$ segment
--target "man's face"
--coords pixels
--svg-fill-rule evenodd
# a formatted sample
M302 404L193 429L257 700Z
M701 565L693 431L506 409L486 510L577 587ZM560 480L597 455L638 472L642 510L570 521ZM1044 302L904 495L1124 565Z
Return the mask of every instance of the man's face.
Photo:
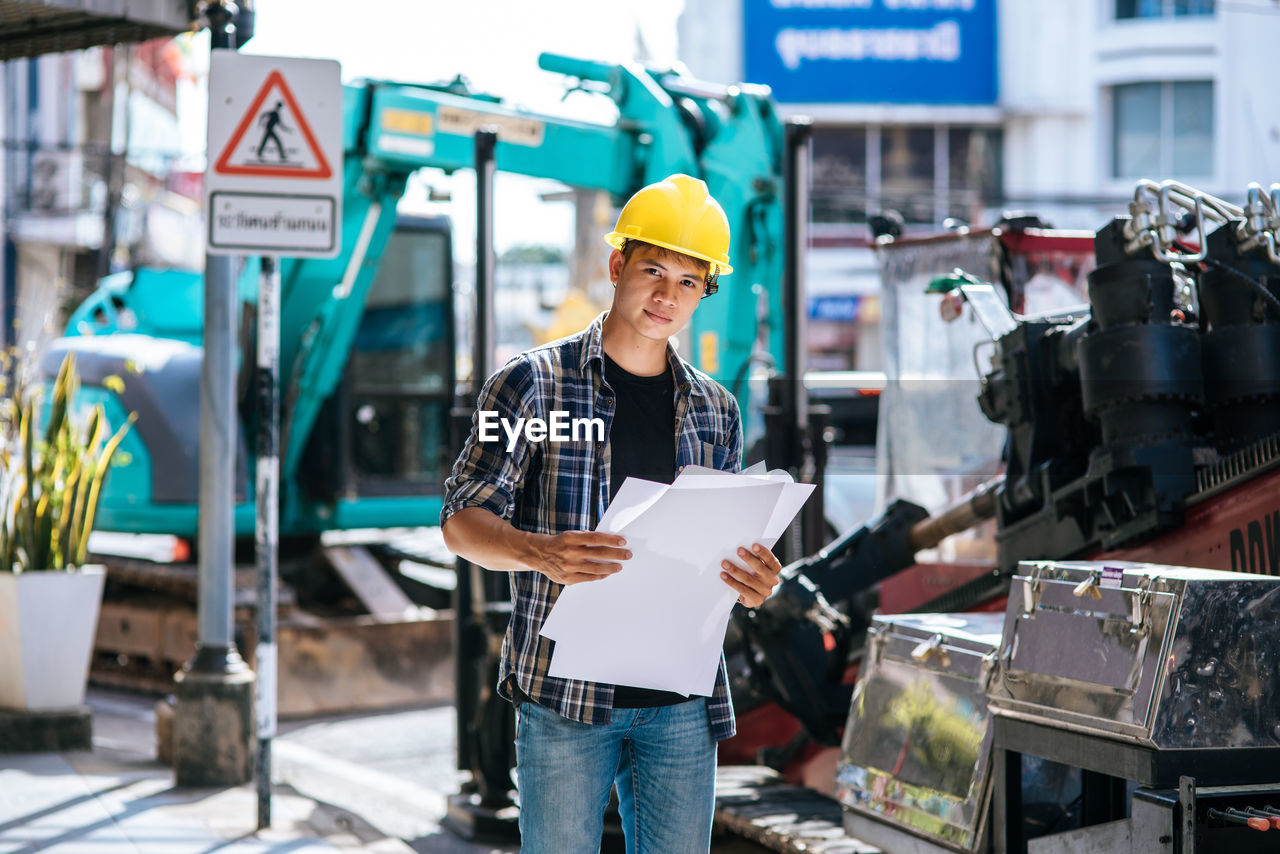
M686 256L665 252L648 244L640 244L627 259L616 249L610 257L610 272L617 285L611 313L645 338L664 341L673 336L687 324L704 291L704 274L696 262Z

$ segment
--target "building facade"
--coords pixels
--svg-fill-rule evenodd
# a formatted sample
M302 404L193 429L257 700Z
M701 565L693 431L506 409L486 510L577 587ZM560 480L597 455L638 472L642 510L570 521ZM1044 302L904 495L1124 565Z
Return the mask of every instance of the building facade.
M992 226L1005 210L1033 213L1056 227L1095 230L1126 209L1138 178L1177 179L1236 203L1243 202L1249 182L1280 182L1280 91L1267 79L1266 50L1280 35L1280 6L1269 0L717 0L688 0L679 25L679 58L701 79L719 82L747 81L771 86L783 115L813 119L812 253L808 256L812 369L879 369L874 337L878 318L878 273L869 245L868 215L890 208L902 214L908 231L937 232L948 220Z
M176 91L183 60L169 38L129 46L99 47L0 62L0 249L0 279L6 344L37 342L58 333L66 307L83 299L101 276L142 263L187 267L202 263L198 188L182 181Z
M814 120L815 222L864 222L868 211L894 207L910 222L938 227L947 216L989 225L1003 208L1030 209L1060 227L1095 228L1122 209L1138 178L1175 178L1231 200L1242 200L1248 183L1280 180L1280 94L1267 78L1265 50L1280 34L1280 6L1268 0L826 0L689 0L680 23L680 57L698 78L720 81L746 80L772 86L784 115L808 115Z

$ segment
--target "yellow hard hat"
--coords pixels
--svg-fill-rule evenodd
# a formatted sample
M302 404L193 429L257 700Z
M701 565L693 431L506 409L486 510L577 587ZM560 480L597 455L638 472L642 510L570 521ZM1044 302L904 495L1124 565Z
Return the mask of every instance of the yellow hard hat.
M710 195L705 182L684 174L674 174L659 182L646 186L635 193L623 207L614 230L605 236L605 241L619 251L628 239L638 240L709 262L711 280L732 272L728 256L730 237L729 223L723 209Z

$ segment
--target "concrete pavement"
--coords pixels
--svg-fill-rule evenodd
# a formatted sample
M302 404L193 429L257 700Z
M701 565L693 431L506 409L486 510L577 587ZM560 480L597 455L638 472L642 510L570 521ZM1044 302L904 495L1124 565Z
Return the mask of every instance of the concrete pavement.
M276 787L273 798L273 827L255 833L256 797L252 788L204 789L173 789L171 769L160 766L148 767L96 752L0 754L0 852L27 852L127 854L200 854L213 851L231 854L327 854L352 851L404 854L411 850L403 841L383 836L358 817L303 796L285 785Z
M479 854L510 852L516 848L465 843L439 828L447 792L388 775L317 750L302 737L297 744L284 737L276 738L272 828L256 833L256 794L252 784L222 789L175 789L172 769L155 762L153 699L91 688L87 700L93 712L94 736L92 752L0 754L0 854L47 852L57 854L317 854L332 852ZM300 728L319 742L315 726Z
M0 854L319 854L323 852L370 852L374 854L516 854L519 846L467 842L441 827L448 796L456 792L463 776L454 768L454 709L446 706L285 721L273 745L273 828L256 834L256 793L252 784L222 789L174 789L172 769L155 761L155 698L91 687L86 698L93 714L93 751L0 755ZM748 839L718 835L711 849L718 854L762 854L766 849Z

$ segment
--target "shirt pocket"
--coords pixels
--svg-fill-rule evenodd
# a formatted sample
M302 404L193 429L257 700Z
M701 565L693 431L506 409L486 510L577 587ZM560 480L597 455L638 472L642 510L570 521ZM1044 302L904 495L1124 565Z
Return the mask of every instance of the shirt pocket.
M730 454L730 450L728 446L706 442L701 442L702 455L700 465L719 470L723 470Z

